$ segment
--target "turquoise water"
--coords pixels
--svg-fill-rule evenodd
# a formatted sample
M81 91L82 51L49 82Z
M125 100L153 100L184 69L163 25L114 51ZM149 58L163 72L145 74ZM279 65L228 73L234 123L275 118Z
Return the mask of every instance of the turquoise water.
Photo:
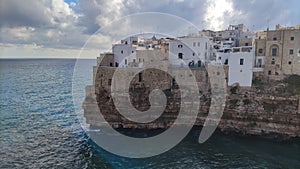
M297 169L300 168L300 139L296 140L284 142L279 142L252 137L247 137L229 136L216 133L209 140L203 144L198 144L197 139L199 131L196 129L176 147L165 153L157 156L145 159L134 159L122 158L109 153L96 146L90 141L81 128L74 110L72 99L72 77L74 65L77 60L67 59L38 59L16 60L6 60L0 59L0 132L0 168L293 168ZM81 62L91 68L95 64L95 60L85 60ZM87 85L92 75L90 73L85 76ZM84 88L81 93L84 95Z

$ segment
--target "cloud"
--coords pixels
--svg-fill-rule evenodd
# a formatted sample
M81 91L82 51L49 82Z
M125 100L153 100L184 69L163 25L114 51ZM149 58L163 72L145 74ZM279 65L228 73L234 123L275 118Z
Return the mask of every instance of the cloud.
M0 0L0 44L30 45L35 44L43 48L60 49L80 49L85 43L88 38L100 28L104 28L112 22L125 16L141 12L160 12L175 15L183 18L193 23L201 29L211 29L216 30L225 29L230 24L244 23L251 29L266 29L269 21L270 27L274 28L275 24L279 23L287 26L299 24L299 18L300 14L297 8L300 4L297 0L288 0L284 1L274 0L251 0L247 1L233 0L166 0L159 1L139 0L69 0L65 2L62 0L28 0L24 1L16 0ZM135 23L141 22L134 27L127 28L126 25L130 25L133 21L120 22L119 29L121 35L129 29L139 32L143 32L143 25L147 20L158 25L148 25L148 27L163 27L174 26L170 22L162 23L152 21L157 18L144 17L134 20ZM107 32L99 35L90 47L100 50L106 50L115 39L116 32L112 32L111 36ZM17 50L21 50L20 46Z
M226 19L233 23L244 23L249 26L250 29L254 29L265 30L268 26L268 22L271 29L275 29L274 28L276 24L280 24L290 26L299 24L299 19L300 15L298 7L300 5L299 1L295 0L288 0L284 1L274 0L256 0L246 1L232 0L234 12L234 14L230 19Z
M0 42L4 43L25 44L30 44L34 43L45 46L59 48L68 48L72 47L77 48L81 47L84 43L84 41L89 37L81 33L84 28L75 25L78 21L78 15L71 9L69 5L62 0L42 0L38 1L34 0L21 1L15 0L3 0L1 3L0 15L1 31L0 29L1 37Z

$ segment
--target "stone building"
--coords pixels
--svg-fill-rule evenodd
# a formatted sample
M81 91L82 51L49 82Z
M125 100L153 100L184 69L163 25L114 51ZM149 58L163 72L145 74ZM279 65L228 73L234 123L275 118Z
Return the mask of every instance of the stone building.
M267 35L265 41L265 48L263 48L264 44L260 44L260 48L265 49L266 61L264 71L264 75L269 79L278 80L282 79L288 75L295 74L300 75L300 66L299 62L300 50L300 29L290 28L281 28L277 25L277 30L268 30Z

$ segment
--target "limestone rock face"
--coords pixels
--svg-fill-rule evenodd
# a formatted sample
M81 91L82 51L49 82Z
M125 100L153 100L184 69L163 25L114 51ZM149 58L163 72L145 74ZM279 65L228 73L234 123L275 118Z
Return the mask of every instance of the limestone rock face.
M218 126L219 130L225 133L236 133L244 135L255 135L273 138L286 139L296 137L300 137L300 96L286 92L288 87L285 83L278 82L273 84L259 86L255 86L250 88L241 87L237 84L227 88L227 95L225 108L220 122ZM101 84L108 81L104 79L96 79L94 86L87 86L86 91L86 98L83 104L84 113L87 123L94 127L101 127L101 123L98 121L100 110L106 121L114 128L127 128L150 129L167 129L173 124L176 119L181 106L181 97L187 97L181 95L180 89L171 77L167 75L159 76L159 72L152 70L151 74L155 74L160 77L153 82L158 83L164 79L169 83L159 86L164 92L168 101L165 109L161 116L152 122L146 123L138 123L129 120L122 116L115 107L109 88ZM200 102L199 111L195 126L203 126L211 106L212 96L209 82L206 78L206 73L202 71L197 79L199 87L199 98ZM139 81L137 76L131 83L129 92L130 98L130 102L138 111L145 111L149 109L149 94L154 88L143 82ZM111 75L114 73L106 73Z

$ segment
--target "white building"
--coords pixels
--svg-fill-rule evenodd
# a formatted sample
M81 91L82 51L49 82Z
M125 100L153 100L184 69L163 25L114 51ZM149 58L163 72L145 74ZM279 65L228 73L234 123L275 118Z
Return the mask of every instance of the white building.
M251 87L252 83L253 73L253 68L255 60L254 53L252 47L235 47L227 51L226 53L218 52L218 56L217 54L218 60L216 60L220 62L223 64L227 64L228 61L229 70L228 75L228 85L232 85L235 83L239 83L240 86L249 87Z
M211 53L210 43L209 39L203 36L197 35L199 36L190 36L179 38L175 40L170 40L169 43L169 60L171 65L178 66L200 66L209 61Z
M136 46L131 45L131 44L126 43L123 43L119 44L114 44L112 48L112 51L114 55L115 65L113 66L118 67L127 67L129 62L135 62L136 60Z

